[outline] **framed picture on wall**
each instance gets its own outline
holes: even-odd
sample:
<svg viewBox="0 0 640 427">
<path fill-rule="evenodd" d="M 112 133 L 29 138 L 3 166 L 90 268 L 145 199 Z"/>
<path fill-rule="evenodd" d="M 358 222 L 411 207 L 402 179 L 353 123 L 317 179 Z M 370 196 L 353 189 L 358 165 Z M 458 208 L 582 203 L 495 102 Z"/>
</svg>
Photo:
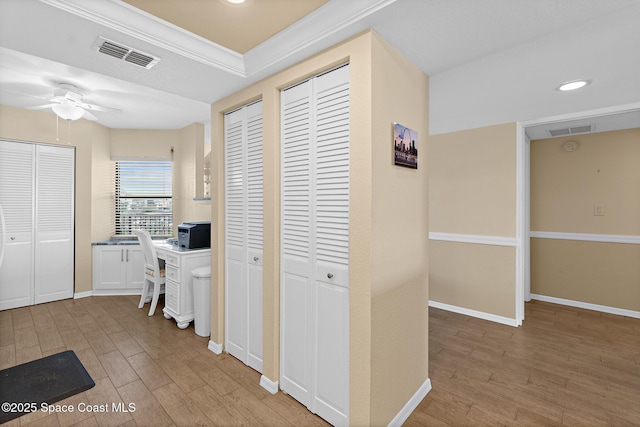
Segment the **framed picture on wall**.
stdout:
<svg viewBox="0 0 640 427">
<path fill-rule="evenodd" d="M 401 166 L 417 169 L 418 167 L 418 133 L 411 129 L 398 123 L 393 123 L 393 129 L 394 151 L 395 155 L 394 160 L 394 165 Z"/>
</svg>

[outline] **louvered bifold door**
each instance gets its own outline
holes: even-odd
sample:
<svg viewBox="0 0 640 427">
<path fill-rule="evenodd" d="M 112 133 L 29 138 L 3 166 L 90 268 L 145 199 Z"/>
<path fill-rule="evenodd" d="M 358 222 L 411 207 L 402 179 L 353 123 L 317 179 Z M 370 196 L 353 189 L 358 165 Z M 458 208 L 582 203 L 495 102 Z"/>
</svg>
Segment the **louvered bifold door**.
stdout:
<svg viewBox="0 0 640 427">
<path fill-rule="evenodd" d="M 35 304 L 73 297 L 74 276 L 74 184 L 75 152 L 73 148 L 39 145 L 36 151 L 36 200 L 35 233 Z"/>
<path fill-rule="evenodd" d="M 22 143 L 0 140 L 0 204 L 3 209 L 5 221 L 5 233 L 1 237 L 4 242 L 4 258 L 0 270 L 0 310 L 15 308 L 33 304 L 33 256 L 34 196 L 34 181 L 33 176 L 35 153 L 35 144 Z"/>
<path fill-rule="evenodd" d="M 348 279 L 349 255 L 349 67 L 343 66 L 282 92 L 282 173 L 281 336 L 281 388 L 334 425 L 348 425 L 349 365 L 349 302 Z"/>
<path fill-rule="evenodd" d="M 349 261 L 349 67 L 345 66 L 317 77 L 314 81 L 314 97 L 316 101 L 315 128 L 316 141 L 315 146 L 315 249 L 316 261 L 314 298 L 315 328 L 314 334 L 316 338 L 314 379 L 315 389 L 311 410 L 334 425 L 348 425 L 349 367 L 349 291 L 348 287 Z"/>
<path fill-rule="evenodd" d="M 263 353 L 263 311 L 262 307 L 263 299 L 263 173 L 262 102 L 257 102 L 246 107 L 246 202 L 247 212 L 246 216 L 247 244 L 246 260 L 247 270 L 247 313 L 246 317 L 247 327 L 247 365 L 262 373 Z"/>
<path fill-rule="evenodd" d="M 262 278 L 263 222 L 262 123 L 262 101 L 241 108 L 225 115 L 224 121 L 225 135 L 224 149 L 225 153 L 225 296 L 225 347 L 228 352 L 256 370 L 262 373 Z"/>
<path fill-rule="evenodd" d="M 311 401 L 311 348 L 313 340 L 309 313 L 313 302 L 310 282 L 313 269 L 310 244 L 313 238 L 311 204 L 311 195 L 312 171 L 310 149 L 313 136 L 311 126 L 313 111 L 311 92 L 312 87 L 311 80 L 281 92 L 282 111 L 281 118 L 281 270 L 280 292 L 281 296 L 281 388 L 307 407 Z"/>
</svg>

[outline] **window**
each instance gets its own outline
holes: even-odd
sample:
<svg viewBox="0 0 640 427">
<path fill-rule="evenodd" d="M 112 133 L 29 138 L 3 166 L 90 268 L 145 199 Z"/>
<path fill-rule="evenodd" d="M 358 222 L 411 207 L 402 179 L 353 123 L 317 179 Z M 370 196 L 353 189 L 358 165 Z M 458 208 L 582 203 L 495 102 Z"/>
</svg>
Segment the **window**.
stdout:
<svg viewBox="0 0 640 427">
<path fill-rule="evenodd" d="M 115 161 L 116 194 L 115 207 L 115 235 L 130 235 L 137 229 L 145 229 L 152 235 L 172 235 L 172 169 L 170 161 Z"/>
</svg>

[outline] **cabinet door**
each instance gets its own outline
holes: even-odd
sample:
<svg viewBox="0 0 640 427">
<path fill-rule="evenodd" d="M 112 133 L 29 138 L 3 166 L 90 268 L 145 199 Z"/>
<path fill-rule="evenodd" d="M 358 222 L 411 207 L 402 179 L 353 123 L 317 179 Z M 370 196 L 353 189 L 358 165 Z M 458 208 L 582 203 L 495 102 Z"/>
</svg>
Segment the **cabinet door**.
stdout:
<svg viewBox="0 0 640 427">
<path fill-rule="evenodd" d="M 94 256 L 93 260 L 94 276 L 94 281 L 93 285 L 94 289 L 102 290 L 115 289 L 126 289 L 125 250 L 122 246 L 94 246 Z"/>
<path fill-rule="evenodd" d="M 15 308 L 33 304 L 33 232 L 34 220 L 33 215 L 34 207 L 33 174 L 35 155 L 35 146 L 31 144 L 5 141 L 0 140 L 0 203 L 4 211 L 6 231 L 4 236 L 0 236 L 5 241 L 3 263 L 0 267 L 0 310 Z"/>
<path fill-rule="evenodd" d="M 144 255 L 140 245 L 127 245 L 126 248 L 125 258 L 126 268 L 126 287 L 129 289 L 142 290 L 144 283 Z"/>
<path fill-rule="evenodd" d="M 35 227 L 35 283 L 34 287 L 36 304 L 72 297 L 74 280 L 74 179 L 75 153 L 72 148 L 49 146 L 36 146 L 36 184 L 35 188 L 36 204 Z"/>
</svg>

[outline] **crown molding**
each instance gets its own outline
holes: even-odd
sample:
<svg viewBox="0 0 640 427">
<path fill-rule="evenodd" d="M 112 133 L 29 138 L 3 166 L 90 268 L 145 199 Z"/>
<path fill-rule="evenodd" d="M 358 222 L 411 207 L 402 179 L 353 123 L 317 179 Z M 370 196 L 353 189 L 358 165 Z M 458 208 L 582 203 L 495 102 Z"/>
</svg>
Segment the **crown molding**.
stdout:
<svg viewBox="0 0 640 427">
<path fill-rule="evenodd" d="M 38 0 L 46 4 L 153 45 L 215 68 L 223 70 L 242 77 L 246 77 L 243 56 L 231 50 L 203 38 L 145 12 L 135 8 L 119 0 L 101 1 L 71 0 Z"/>
<path fill-rule="evenodd" d="M 328 3 L 306 16 L 249 51 L 245 55 L 246 75 L 252 76 L 276 64 L 297 53 L 310 48 L 315 44 L 326 39 L 342 30 L 352 26 L 372 14 L 396 2 L 398 0 L 352 0 L 346 1 L 330 0 Z M 367 29 L 355 27 L 351 30 L 354 34 Z"/>
<path fill-rule="evenodd" d="M 323 6 L 243 55 L 201 37 L 134 7 L 120 0 L 97 1 L 75 0 L 38 0 L 43 3 L 137 39 L 209 66 L 243 77 L 250 77 L 275 66 L 280 62 L 296 54 L 312 48 L 319 42 L 325 40 L 395 2 L 397 0 L 351 0 L 347 1 L 331 0 Z M 365 29 L 356 27 L 353 31 L 359 32 Z"/>
</svg>

